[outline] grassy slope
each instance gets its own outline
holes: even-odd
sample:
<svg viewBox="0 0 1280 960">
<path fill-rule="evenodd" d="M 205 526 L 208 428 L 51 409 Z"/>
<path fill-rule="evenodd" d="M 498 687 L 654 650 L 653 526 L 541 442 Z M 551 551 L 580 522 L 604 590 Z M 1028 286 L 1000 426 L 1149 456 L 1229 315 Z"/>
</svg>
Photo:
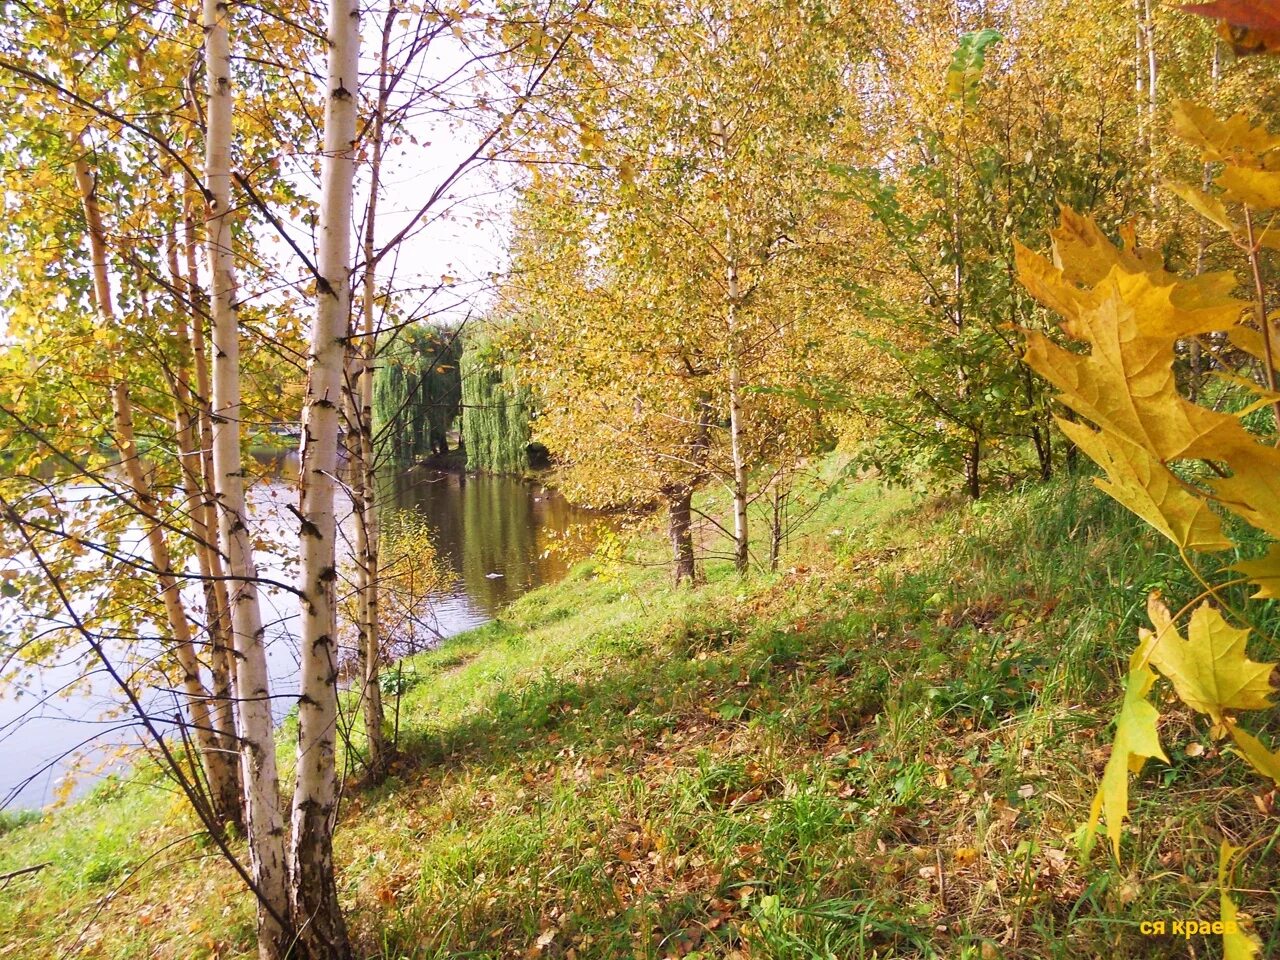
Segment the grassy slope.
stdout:
<svg viewBox="0 0 1280 960">
<path fill-rule="evenodd" d="M 361 955 L 388 957 L 1031 957 L 1218 957 L 1213 938 L 1142 937 L 1139 920 L 1216 917 L 1215 848 L 1221 834 L 1260 844 L 1237 875 L 1241 902 L 1267 936 L 1275 910 L 1275 824 L 1256 810 L 1246 777 L 1206 738 L 1204 755 L 1189 758 L 1183 748 L 1199 736 L 1185 715 L 1171 711 L 1161 727 L 1172 764 L 1150 764 L 1136 793 L 1139 828 L 1116 867 L 1100 848 L 1087 868 L 1075 863 L 1071 839 L 1105 760 L 1121 662 L 1136 633 L 1147 588 L 1162 587 L 1171 598 L 1194 595 L 1175 557 L 1084 483 L 1061 482 L 977 504 L 919 504 L 870 484 L 854 484 L 825 500 L 788 556 L 793 569 L 743 582 L 716 566 L 702 591 L 672 590 L 659 566 L 610 571 L 585 563 L 564 583 L 525 596 L 500 620 L 413 661 L 400 715 L 404 758 L 382 788 L 349 794 L 339 839 L 340 882 Z M 55 861 L 37 879 L 16 879 L 0 898 L 0 957 L 45 957 L 73 945 L 92 957 L 233 956 L 252 953 L 250 908 L 229 870 L 193 840 L 183 807 L 154 787 L 134 786 L 79 804 L 42 823 L 0 836 L 0 873 L 30 862 Z M 641 558 L 658 559 L 658 543 L 640 547 Z"/>
</svg>

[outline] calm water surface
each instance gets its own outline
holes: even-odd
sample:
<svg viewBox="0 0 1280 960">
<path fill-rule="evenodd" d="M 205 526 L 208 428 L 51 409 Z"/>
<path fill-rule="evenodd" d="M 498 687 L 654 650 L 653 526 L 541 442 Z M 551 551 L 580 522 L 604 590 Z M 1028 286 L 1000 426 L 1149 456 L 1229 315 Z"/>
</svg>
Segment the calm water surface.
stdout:
<svg viewBox="0 0 1280 960">
<path fill-rule="evenodd" d="M 445 638 L 489 621 L 505 605 L 535 587 L 558 580 L 566 573 L 567 561 L 548 547 L 575 524 L 594 524 L 599 516 L 575 509 L 553 491 L 515 479 L 414 468 L 381 476 L 380 491 L 384 508 L 413 510 L 425 519 L 439 560 L 450 580 L 430 601 L 430 631 Z M 140 731 L 124 716 L 112 716 L 119 697 L 108 677 L 93 670 L 92 654 L 84 648 L 71 651 L 61 662 L 41 669 L 20 691 L 6 690 L 0 702 L 0 805 L 8 809 L 39 807 L 51 801 L 72 768 L 73 795 L 82 793 L 107 771 L 121 765 L 116 752 L 138 744 Z M 266 590 L 263 597 L 276 716 L 281 718 L 294 704 L 297 692 L 296 599 L 287 592 Z M 296 502 L 296 453 L 262 460 L 268 475 L 250 490 L 251 509 L 259 529 L 288 543 L 295 534 L 295 523 L 285 504 Z M 292 584 L 297 572 L 282 552 L 257 554 L 261 574 Z M 175 705 L 154 693 L 149 705 L 152 712 L 172 712 Z M 342 530 L 351 535 L 350 502 L 339 503 L 340 514 L 348 514 Z M 74 754 L 36 775 L 46 764 L 70 750 Z M 75 684 L 72 696 L 58 694 L 67 684 Z M 199 590 L 190 597 L 198 605 Z"/>
</svg>

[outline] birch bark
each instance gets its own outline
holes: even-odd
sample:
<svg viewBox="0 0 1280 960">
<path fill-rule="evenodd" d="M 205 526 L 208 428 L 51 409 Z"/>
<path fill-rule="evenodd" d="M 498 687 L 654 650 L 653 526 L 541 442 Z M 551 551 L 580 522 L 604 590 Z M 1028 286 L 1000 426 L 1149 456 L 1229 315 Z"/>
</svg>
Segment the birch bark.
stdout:
<svg viewBox="0 0 1280 960">
<path fill-rule="evenodd" d="M 343 960 L 351 955 L 338 899 L 333 867 L 332 832 L 337 810 L 336 736 L 338 718 L 335 603 L 336 555 L 335 479 L 346 344 L 350 330 L 352 218 L 358 78 L 359 12 L 354 0 L 330 0 L 327 73 L 316 298 L 303 416 L 300 485 L 301 691 L 298 716 L 297 775 L 292 811 L 291 902 L 303 949 L 311 956 Z"/>
<path fill-rule="evenodd" d="M 206 243 L 211 280 L 210 303 L 213 354 L 211 416 L 214 483 L 220 538 L 225 551 L 236 670 L 237 731 L 240 738 L 246 806 L 246 826 L 252 874 L 258 895 L 257 925 L 260 957 L 271 960 L 289 955 L 293 940 L 289 925 L 288 879 L 285 837 L 270 702 L 270 691 L 255 560 L 249 531 L 240 444 L 241 402 L 239 339 L 230 197 L 233 99 L 228 5 L 222 0 L 205 0 L 203 10 L 208 97 L 205 171 L 207 195 Z"/>
</svg>

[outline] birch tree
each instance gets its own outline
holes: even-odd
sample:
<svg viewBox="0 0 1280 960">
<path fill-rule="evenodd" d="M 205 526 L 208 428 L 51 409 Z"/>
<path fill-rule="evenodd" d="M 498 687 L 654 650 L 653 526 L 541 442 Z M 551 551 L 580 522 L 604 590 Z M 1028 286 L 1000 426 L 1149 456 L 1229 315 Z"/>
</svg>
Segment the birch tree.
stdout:
<svg viewBox="0 0 1280 960">
<path fill-rule="evenodd" d="M 358 88 L 359 14 L 355 0 L 331 0 L 328 23 L 328 46 L 315 314 L 312 330 L 302 431 L 299 520 L 301 619 L 300 642 L 301 693 L 299 700 L 297 778 L 293 801 L 290 895 L 299 938 L 310 954 L 341 959 L 350 953 L 334 880 L 332 835 L 337 809 L 336 753 L 338 710 L 335 583 L 337 579 L 335 495 L 340 410 L 351 304 L 351 234 Z"/>
<path fill-rule="evenodd" d="M 203 11 L 207 89 L 207 125 L 205 133 L 206 248 L 210 275 L 210 308 L 213 354 L 211 415 L 214 485 L 221 541 L 226 552 L 232 634 L 236 658 L 237 729 L 241 743 L 248 846 L 258 901 L 257 919 L 260 957 L 267 960 L 288 955 L 291 939 L 285 836 L 274 739 L 264 633 L 241 461 L 241 403 L 239 326 L 232 227 L 231 164 L 234 101 L 231 70 L 230 9 L 222 0 L 205 0 Z"/>
</svg>

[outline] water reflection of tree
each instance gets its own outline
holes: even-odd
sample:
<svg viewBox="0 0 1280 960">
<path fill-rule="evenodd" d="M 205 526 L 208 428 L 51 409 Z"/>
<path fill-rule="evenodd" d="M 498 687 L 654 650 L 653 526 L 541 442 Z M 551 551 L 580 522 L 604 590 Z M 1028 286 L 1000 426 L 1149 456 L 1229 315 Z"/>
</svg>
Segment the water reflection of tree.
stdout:
<svg viewBox="0 0 1280 960">
<path fill-rule="evenodd" d="M 380 494 L 397 507 L 418 509 L 431 526 L 439 560 L 451 568 L 465 593 L 485 612 L 492 614 L 530 588 L 562 577 L 566 571 L 566 559 L 556 554 L 546 555 L 548 548 L 581 514 L 554 492 L 507 477 L 423 471 L 406 471 L 380 476 Z"/>
</svg>

